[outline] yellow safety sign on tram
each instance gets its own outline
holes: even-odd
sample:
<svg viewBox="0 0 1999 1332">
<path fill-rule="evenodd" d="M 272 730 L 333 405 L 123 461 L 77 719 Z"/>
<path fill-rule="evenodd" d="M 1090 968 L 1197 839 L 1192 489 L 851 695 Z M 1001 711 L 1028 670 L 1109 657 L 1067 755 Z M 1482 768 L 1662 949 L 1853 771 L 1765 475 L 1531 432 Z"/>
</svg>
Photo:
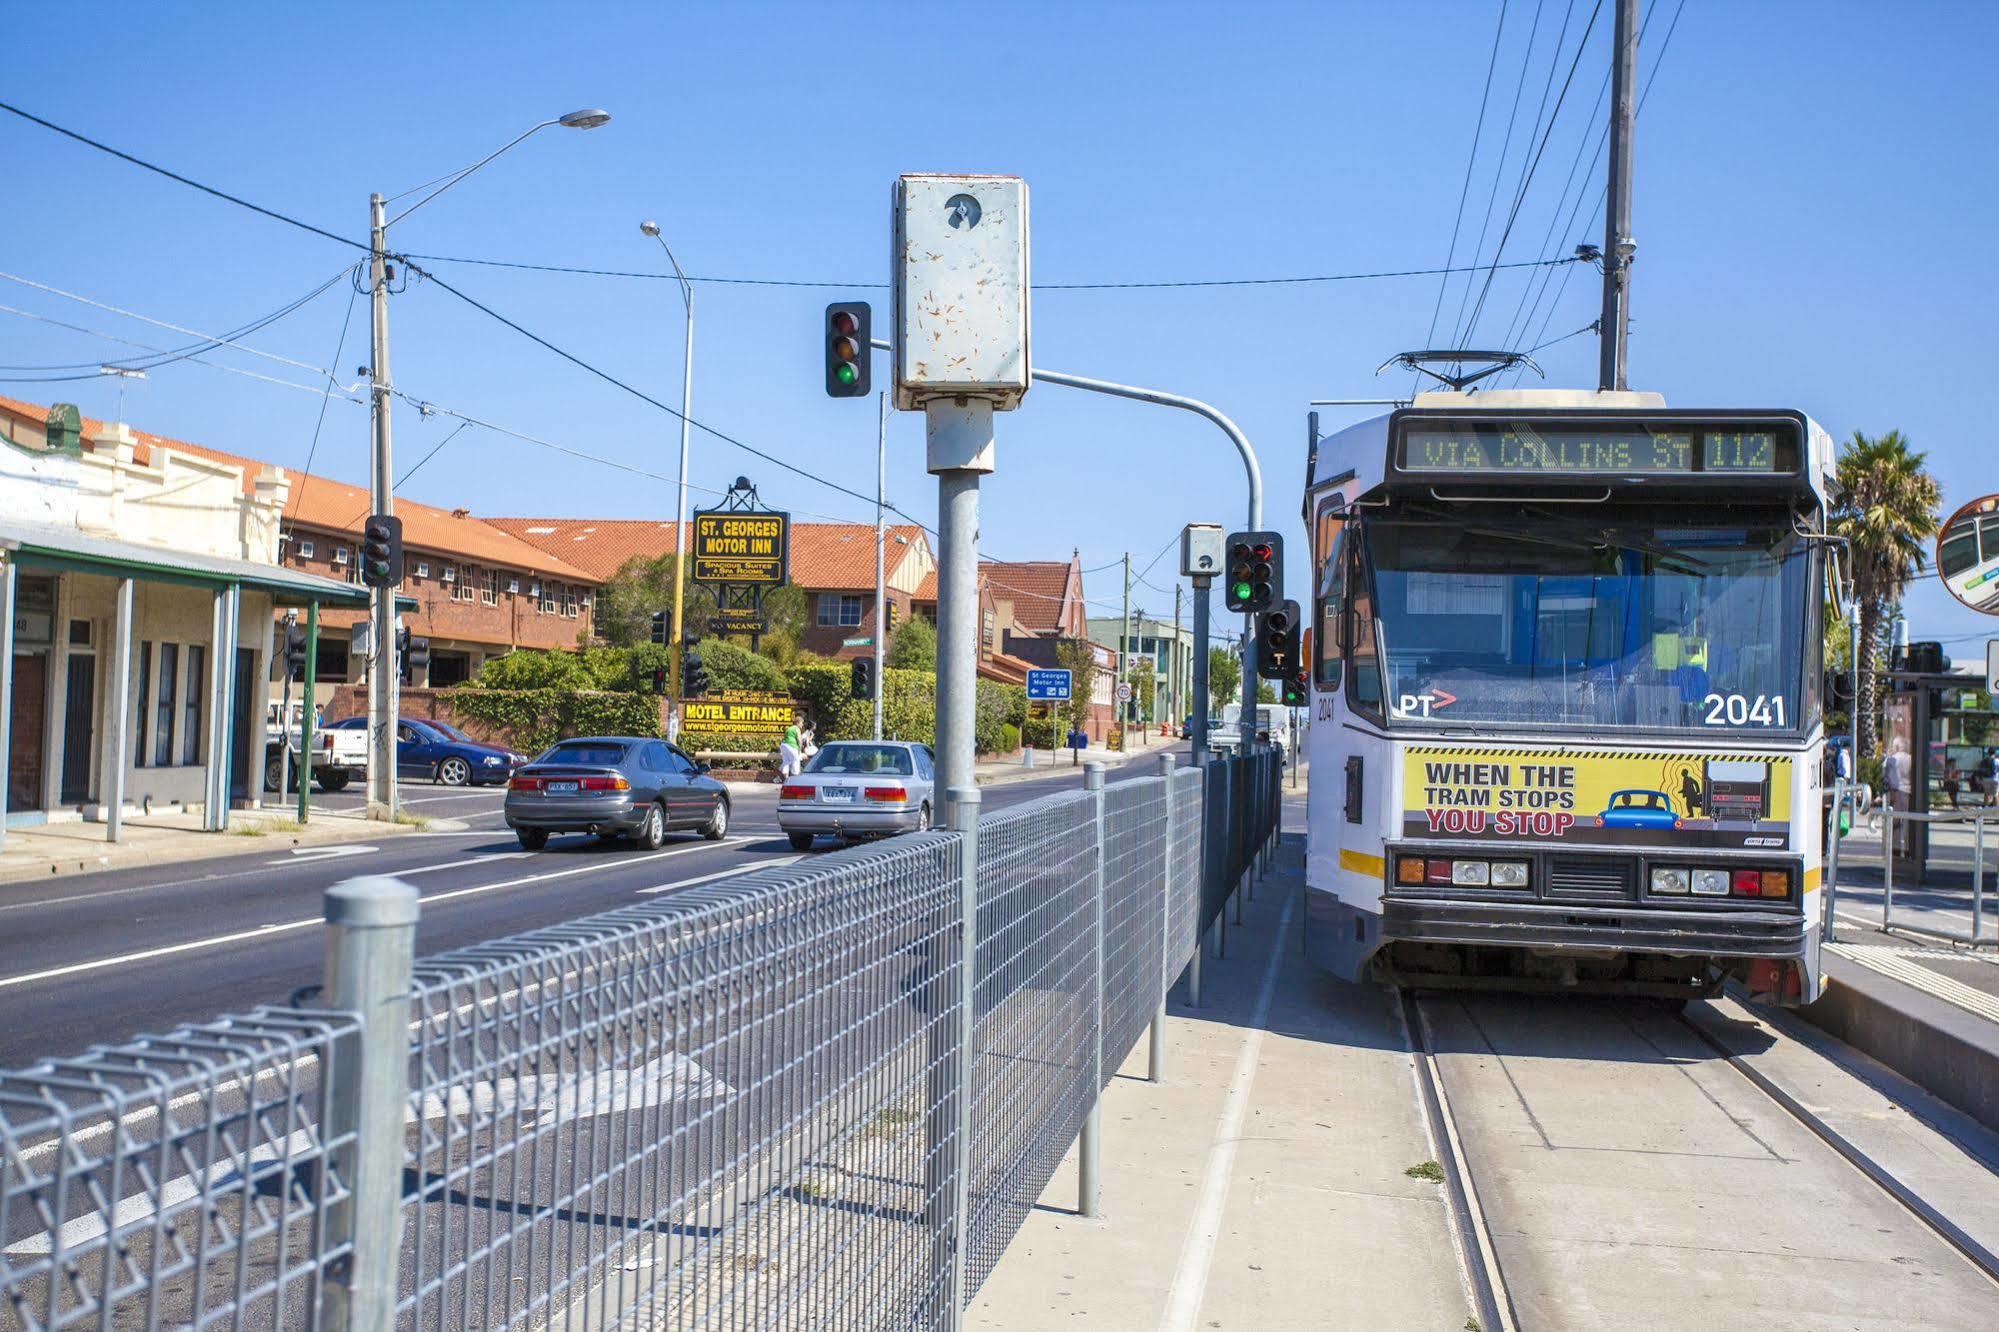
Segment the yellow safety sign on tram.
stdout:
<svg viewBox="0 0 1999 1332">
<path fill-rule="evenodd" d="M 1769 754 L 1593 750 L 1558 751 L 1411 745 L 1403 755 L 1403 835 L 1411 838 L 1524 839 L 1580 844 L 1688 848 L 1789 849 L 1791 758 Z"/>
</svg>

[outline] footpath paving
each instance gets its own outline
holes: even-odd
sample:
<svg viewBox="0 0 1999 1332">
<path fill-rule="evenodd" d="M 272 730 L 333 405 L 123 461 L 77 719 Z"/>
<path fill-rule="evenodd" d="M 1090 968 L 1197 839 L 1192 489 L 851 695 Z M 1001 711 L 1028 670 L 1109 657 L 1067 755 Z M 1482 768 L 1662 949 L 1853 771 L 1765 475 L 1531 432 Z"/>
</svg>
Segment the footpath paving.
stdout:
<svg viewBox="0 0 1999 1332">
<path fill-rule="evenodd" d="M 1077 1216 L 1074 1149 L 968 1313 L 969 1328 L 1021 1330 L 1078 1324 L 1097 1329 L 1463 1328 L 1470 1313 L 1441 1186 L 1423 1177 L 1434 1156 L 1420 1112 L 1400 1017 L 1386 989 L 1343 985 L 1314 973 L 1301 954 L 1298 912 L 1303 850 L 1303 794 L 1286 800 L 1287 835 L 1272 873 L 1228 933 L 1228 957 L 1205 962 L 1203 1007 L 1188 1009 L 1180 992 L 1170 1007 L 1166 1082 L 1147 1083 L 1143 1042 L 1104 1094 L 1101 1216 Z"/>
</svg>

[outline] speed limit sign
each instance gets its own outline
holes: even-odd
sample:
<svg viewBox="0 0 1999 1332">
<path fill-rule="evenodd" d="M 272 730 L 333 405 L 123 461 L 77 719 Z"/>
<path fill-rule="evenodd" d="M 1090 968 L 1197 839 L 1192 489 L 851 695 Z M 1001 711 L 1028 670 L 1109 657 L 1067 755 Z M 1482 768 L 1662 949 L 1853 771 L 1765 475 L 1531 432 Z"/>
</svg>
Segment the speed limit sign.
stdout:
<svg viewBox="0 0 1999 1332">
<path fill-rule="evenodd" d="M 1133 695 L 1132 685 L 1128 682 L 1120 682 L 1117 687 L 1116 696 L 1118 702 L 1122 703 L 1130 701 Z"/>
</svg>

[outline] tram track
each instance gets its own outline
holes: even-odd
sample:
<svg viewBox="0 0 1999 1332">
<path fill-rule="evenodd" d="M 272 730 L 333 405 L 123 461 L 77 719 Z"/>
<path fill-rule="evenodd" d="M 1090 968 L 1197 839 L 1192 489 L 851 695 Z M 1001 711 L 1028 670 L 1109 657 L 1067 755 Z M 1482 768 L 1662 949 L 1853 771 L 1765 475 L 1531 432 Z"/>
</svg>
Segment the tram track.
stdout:
<svg viewBox="0 0 1999 1332">
<path fill-rule="evenodd" d="M 1453 1233 L 1478 1327 L 1484 1332 L 1517 1332 L 1521 1325 L 1472 1168 L 1440 1064 L 1431 1022 L 1417 990 L 1401 987 L 1397 991 L 1419 1093 L 1451 1215 Z M 1959 1226 L 1843 1133 L 1692 1018 L 1676 1013 L 1672 1020 L 1733 1069 L 1761 1097 L 1814 1136 L 1879 1193 L 1887 1197 L 1931 1235 L 1962 1257 L 1995 1288 L 1999 1288 L 1999 1255 Z"/>
</svg>

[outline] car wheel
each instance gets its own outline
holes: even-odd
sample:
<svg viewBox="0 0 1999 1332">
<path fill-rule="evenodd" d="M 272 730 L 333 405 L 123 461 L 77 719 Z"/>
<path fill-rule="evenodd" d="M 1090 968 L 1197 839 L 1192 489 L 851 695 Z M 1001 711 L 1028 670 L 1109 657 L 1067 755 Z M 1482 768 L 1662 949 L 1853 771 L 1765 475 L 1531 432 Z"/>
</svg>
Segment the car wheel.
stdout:
<svg viewBox="0 0 1999 1332">
<path fill-rule="evenodd" d="M 448 757 L 439 764 L 436 777 L 443 785 L 455 787 L 467 785 L 471 776 L 471 769 L 466 760 L 456 757 Z"/>
<path fill-rule="evenodd" d="M 709 819 L 702 829 L 703 837 L 711 841 L 719 841 L 726 835 L 730 818 L 729 803 L 726 798 L 718 798 Z"/>
<path fill-rule="evenodd" d="M 544 849 L 549 839 L 549 832 L 545 829 L 521 827 L 516 829 L 518 841 L 523 849 L 532 852 Z"/>
<path fill-rule="evenodd" d="M 322 791 L 330 793 L 342 791 L 349 783 L 349 775 L 345 772 L 323 772 L 315 775 L 315 780 Z"/>
<path fill-rule="evenodd" d="M 929 830 L 931 826 L 931 806 L 926 802 L 920 806 L 915 831 L 921 832 Z"/>
<path fill-rule="evenodd" d="M 666 835 L 664 815 L 659 804 L 649 806 L 643 823 L 633 835 L 633 841 L 640 848 L 646 850 L 656 850 L 663 845 Z"/>
<path fill-rule="evenodd" d="M 283 779 L 285 765 L 282 755 L 274 754 L 267 757 L 264 772 L 264 789 L 274 791 L 280 789 L 280 784 Z"/>
<path fill-rule="evenodd" d="M 815 839 L 815 834 L 808 832 L 792 832 L 787 835 L 791 846 L 796 851 L 804 852 L 812 849 Z"/>
</svg>

